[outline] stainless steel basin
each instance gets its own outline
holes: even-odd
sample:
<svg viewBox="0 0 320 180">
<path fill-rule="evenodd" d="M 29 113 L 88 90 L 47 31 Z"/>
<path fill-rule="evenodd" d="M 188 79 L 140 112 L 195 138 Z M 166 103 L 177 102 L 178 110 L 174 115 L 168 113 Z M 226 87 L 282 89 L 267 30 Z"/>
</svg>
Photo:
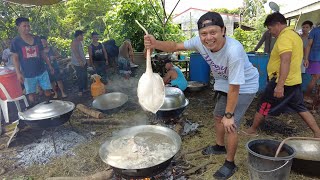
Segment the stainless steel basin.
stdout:
<svg viewBox="0 0 320 180">
<path fill-rule="evenodd" d="M 171 87 L 165 87 L 165 99 L 163 104 L 159 110 L 162 111 L 169 111 L 179 109 L 185 107 L 189 104 L 189 102 L 187 98 L 185 98 L 184 94 L 179 88 Z"/>
</svg>

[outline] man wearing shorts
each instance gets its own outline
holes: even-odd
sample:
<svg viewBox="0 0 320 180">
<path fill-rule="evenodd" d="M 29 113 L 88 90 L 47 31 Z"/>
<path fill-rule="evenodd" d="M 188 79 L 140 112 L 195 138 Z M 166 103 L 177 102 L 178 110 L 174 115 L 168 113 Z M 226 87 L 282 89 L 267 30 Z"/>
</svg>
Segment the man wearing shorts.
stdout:
<svg viewBox="0 0 320 180">
<path fill-rule="evenodd" d="M 267 68 L 269 82 L 262 96 L 255 115 L 253 125 L 245 131 L 248 134 L 255 135 L 259 124 L 261 123 L 265 116 L 270 115 L 276 116 L 286 112 L 297 112 L 312 130 L 314 134 L 314 137 L 320 138 L 320 130 L 314 118 L 305 106 L 303 100 L 303 95 L 301 87 L 302 80 L 301 75 L 301 65 L 303 57 L 303 43 L 299 35 L 287 26 L 285 17 L 277 11 L 267 16 L 264 24 L 270 31 L 274 37 L 278 38 L 271 53 Z"/>
<path fill-rule="evenodd" d="M 42 44 L 40 38 L 37 36 L 30 34 L 30 28 L 29 19 L 24 17 L 18 17 L 15 22 L 18 29 L 19 36 L 15 37 L 12 41 L 11 47 L 12 57 L 15 68 L 17 75 L 19 81 L 24 84 L 25 88 L 30 104 L 34 106 L 35 100 L 35 95 L 38 83 L 42 89 L 45 90 L 45 94 L 48 98 L 51 94 L 50 92 L 51 86 L 48 73 L 47 71 L 44 60 L 46 61 L 52 74 L 54 71 L 48 58 L 44 53 Z"/>
<path fill-rule="evenodd" d="M 200 17 L 198 23 L 199 36 L 194 37 L 182 43 L 178 43 L 171 41 L 161 41 L 157 40 L 151 35 L 146 35 L 144 38 L 145 47 L 158 49 L 167 52 L 174 52 L 184 50 L 197 50 L 209 65 L 215 79 L 214 90 L 219 93 L 214 111 L 215 133 L 215 145 L 206 147 L 202 152 L 205 155 L 213 155 L 226 154 L 226 159 L 222 166 L 212 176 L 217 179 L 229 179 L 238 169 L 234 162 L 236 152 L 238 143 L 238 131 L 242 117 L 253 100 L 258 89 L 258 83 L 259 75 L 257 69 L 251 64 L 243 47 L 239 41 L 225 35 L 226 31 L 223 20 L 220 14 L 215 12 L 208 12 Z M 227 141 L 225 143 L 225 136 Z"/>
</svg>

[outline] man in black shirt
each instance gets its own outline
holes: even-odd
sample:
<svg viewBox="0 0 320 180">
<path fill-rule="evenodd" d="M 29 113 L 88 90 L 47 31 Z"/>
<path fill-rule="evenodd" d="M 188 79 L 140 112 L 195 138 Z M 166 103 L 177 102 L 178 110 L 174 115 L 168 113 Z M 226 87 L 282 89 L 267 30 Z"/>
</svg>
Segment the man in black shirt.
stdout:
<svg viewBox="0 0 320 180">
<path fill-rule="evenodd" d="M 106 51 L 102 43 L 98 42 L 99 37 L 98 33 L 94 32 L 90 35 L 92 35 L 92 43 L 90 44 L 88 48 L 89 58 L 89 62 L 91 66 L 93 66 L 96 71 L 96 73 L 100 75 L 102 78 L 106 80 L 106 66 L 108 63 L 108 56 Z"/>
<path fill-rule="evenodd" d="M 24 17 L 18 17 L 15 22 L 18 29 L 19 35 L 15 37 L 12 41 L 11 47 L 10 49 L 12 53 L 12 58 L 15 68 L 17 75 L 19 81 L 24 84 L 28 98 L 31 104 L 34 104 L 35 100 L 35 95 L 38 83 L 43 90 L 45 90 L 45 96 L 51 96 L 51 86 L 48 73 L 46 69 L 44 59 L 49 67 L 52 74 L 54 71 L 48 58 L 44 52 L 43 47 L 41 41 L 39 37 L 31 34 L 30 29 L 29 19 Z"/>
</svg>

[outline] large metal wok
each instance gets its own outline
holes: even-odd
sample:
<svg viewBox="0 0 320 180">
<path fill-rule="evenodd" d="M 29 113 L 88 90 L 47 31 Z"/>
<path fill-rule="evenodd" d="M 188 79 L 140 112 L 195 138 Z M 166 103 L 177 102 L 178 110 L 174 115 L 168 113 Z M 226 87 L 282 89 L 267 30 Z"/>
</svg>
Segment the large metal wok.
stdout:
<svg viewBox="0 0 320 180">
<path fill-rule="evenodd" d="M 285 143 L 287 144 L 294 148 L 296 152 L 296 155 L 293 161 L 292 167 L 292 171 L 293 170 L 297 172 L 307 174 L 309 175 L 320 176 L 320 170 L 319 172 L 320 162 L 320 141 L 312 140 L 290 140 Z"/>
<path fill-rule="evenodd" d="M 120 108 L 122 106 L 128 101 L 128 97 L 126 94 L 119 92 L 113 92 L 111 93 L 107 93 L 96 97 L 92 104 L 93 107 L 101 111 L 106 112 L 110 111 L 111 110 L 116 110 Z"/>
<path fill-rule="evenodd" d="M 63 124 L 69 120 L 75 107 L 74 103 L 67 101 L 55 100 L 51 100 L 49 101 L 43 102 L 23 112 L 18 112 L 18 115 L 21 121 L 32 127 L 37 128 L 49 128 L 59 126 Z"/>
<path fill-rule="evenodd" d="M 100 156 L 103 161 L 113 167 L 115 172 L 123 177 L 142 177 L 140 178 L 153 176 L 161 172 L 167 168 L 175 154 L 179 151 L 181 144 L 181 137 L 174 131 L 165 127 L 153 125 L 141 125 L 121 130 L 116 136 L 102 144 L 99 151 Z M 164 149 L 161 152 L 157 147 L 165 147 L 169 145 L 172 150 Z M 153 158 L 156 152 L 156 157 L 162 157 L 160 158 Z"/>
</svg>

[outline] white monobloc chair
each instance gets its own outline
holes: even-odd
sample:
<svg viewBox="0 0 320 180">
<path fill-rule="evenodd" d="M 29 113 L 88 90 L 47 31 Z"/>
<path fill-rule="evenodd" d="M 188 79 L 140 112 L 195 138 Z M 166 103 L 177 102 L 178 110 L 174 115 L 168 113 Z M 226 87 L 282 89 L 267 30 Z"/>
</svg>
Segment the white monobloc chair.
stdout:
<svg viewBox="0 0 320 180">
<path fill-rule="evenodd" d="M 21 108 L 19 102 L 20 100 L 24 100 L 25 106 L 28 107 L 29 105 L 28 103 L 25 95 L 23 95 L 19 97 L 13 99 L 9 94 L 6 89 L 3 85 L 4 84 L 0 83 L 0 88 L 4 94 L 6 98 L 6 100 L 4 100 L 0 99 L 0 103 L 1 107 L 0 112 L 0 128 L 1 126 L 1 121 L 2 119 L 1 114 L 1 110 L 2 110 L 4 118 L 6 123 L 9 123 L 9 117 L 8 106 L 8 102 L 14 102 L 17 108 L 18 112 L 21 112 Z"/>
</svg>

